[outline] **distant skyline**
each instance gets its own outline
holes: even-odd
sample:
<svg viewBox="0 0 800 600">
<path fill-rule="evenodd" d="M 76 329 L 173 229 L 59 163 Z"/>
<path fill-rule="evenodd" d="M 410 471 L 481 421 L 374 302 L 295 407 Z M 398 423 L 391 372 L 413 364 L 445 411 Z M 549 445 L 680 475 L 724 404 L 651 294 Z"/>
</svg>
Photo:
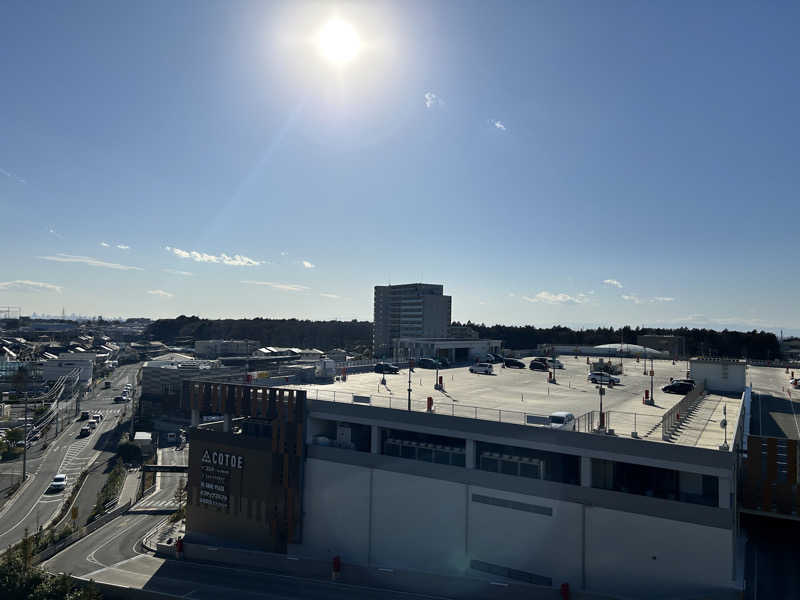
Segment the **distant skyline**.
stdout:
<svg viewBox="0 0 800 600">
<path fill-rule="evenodd" d="M 800 335 L 797 204 L 800 83 L 786 68 L 800 52 L 798 5 L 607 2 L 512 3 L 446 2 L 303 3 L 235 2 L 49 3 L 6 1 L 0 31 L 9 59 L 0 64 L 4 93 L 0 95 L 0 305 L 21 306 L 24 313 L 101 315 L 372 319 L 373 285 L 418 282 L 442 283 L 453 300 L 454 321 L 589 327 L 613 325 L 757 329 Z M 344 23 L 344 45 L 319 46 L 331 23 Z"/>
</svg>

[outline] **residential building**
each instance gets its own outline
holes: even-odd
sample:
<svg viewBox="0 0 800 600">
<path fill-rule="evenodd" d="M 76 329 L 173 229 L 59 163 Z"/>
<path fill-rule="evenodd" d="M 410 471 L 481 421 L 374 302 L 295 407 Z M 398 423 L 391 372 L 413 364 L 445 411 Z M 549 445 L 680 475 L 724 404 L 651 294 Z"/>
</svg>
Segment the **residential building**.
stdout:
<svg viewBox="0 0 800 600">
<path fill-rule="evenodd" d="M 217 358 L 221 356 L 240 356 L 251 355 L 260 348 L 261 344 L 256 340 L 248 340 L 199 340 L 195 342 L 195 350 L 198 357 L 203 358 Z"/>
<path fill-rule="evenodd" d="M 443 285 L 435 284 L 414 283 L 398 285 L 374 286 L 374 317 L 373 352 L 376 357 L 389 356 L 392 351 L 393 339 L 398 338 L 420 337 L 435 338 L 446 338 L 451 321 L 451 297 L 443 294 Z"/>
</svg>

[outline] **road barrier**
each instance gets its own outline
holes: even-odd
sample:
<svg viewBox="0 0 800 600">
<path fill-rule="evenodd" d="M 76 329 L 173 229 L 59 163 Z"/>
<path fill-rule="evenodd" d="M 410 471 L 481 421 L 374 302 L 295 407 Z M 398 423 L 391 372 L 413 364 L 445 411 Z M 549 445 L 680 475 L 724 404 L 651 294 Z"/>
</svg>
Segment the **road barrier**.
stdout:
<svg viewBox="0 0 800 600">
<path fill-rule="evenodd" d="M 73 543 L 81 539 L 125 512 L 130 508 L 131 503 L 129 499 L 127 503 L 109 512 L 104 514 L 81 529 L 32 557 L 34 565 L 50 558 Z"/>
</svg>

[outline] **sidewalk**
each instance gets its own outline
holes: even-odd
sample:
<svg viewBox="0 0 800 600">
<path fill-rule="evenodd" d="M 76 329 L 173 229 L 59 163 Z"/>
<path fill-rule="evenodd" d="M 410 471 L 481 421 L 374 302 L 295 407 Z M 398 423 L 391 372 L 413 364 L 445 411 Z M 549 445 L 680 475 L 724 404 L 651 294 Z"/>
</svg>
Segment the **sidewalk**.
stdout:
<svg viewBox="0 0 800 600">
<path fill-rule="evenodd" d="M 140 469 L 135 469 L 137 470 L 128 471 L 117 505 L 118 506 L 124 505 L 126 502 L 130 501 L 132 506 L 136 502 L 137 498 L 136 498 L 140 482 L 140 478 L 142 473 Z"/>
</svg>

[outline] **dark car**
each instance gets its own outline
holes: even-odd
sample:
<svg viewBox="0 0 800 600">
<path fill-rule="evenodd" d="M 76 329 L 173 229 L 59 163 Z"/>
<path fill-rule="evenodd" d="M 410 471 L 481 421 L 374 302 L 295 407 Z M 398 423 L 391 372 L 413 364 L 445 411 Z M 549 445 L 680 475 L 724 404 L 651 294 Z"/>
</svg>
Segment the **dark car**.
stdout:
<svg viewBox="0 0 800 600">
<path fill-rule="evenodd" d="M 549 369 L 545 363 L 538 361 L 534 361 L 536 360 L 530 362 L 529 367 L 530 370 L 539 371 L 548 371 Z"/>
<path fill-rule="evenodd" d="M 521 360 L 510 358 L 505 358 L 504 363 L 505 367 L 510 368 L 520 368 L 525 369 L 525 363 Z"/>
<path fill-rule="evenodd" d="M 375 373 L 392 374 L 398 374 L 400 370 L 397 366 L 386 363 L 376 363 L 375 368 Z"/>
<path fill-rule="evenodd" d="M 431 358 L 421 358 L 417 361 L 416 366 L 427 369 L 436 369 L 438 366 L 438 362 Z"/>
<path fill-rule="evenodd" d="M 688 382 L 676 381 L 662 387 L 662 391 L 666 393 L 682 394 L 683 395 L 687 394 L 693 390 L 694 386 Z"/>
</svg>

